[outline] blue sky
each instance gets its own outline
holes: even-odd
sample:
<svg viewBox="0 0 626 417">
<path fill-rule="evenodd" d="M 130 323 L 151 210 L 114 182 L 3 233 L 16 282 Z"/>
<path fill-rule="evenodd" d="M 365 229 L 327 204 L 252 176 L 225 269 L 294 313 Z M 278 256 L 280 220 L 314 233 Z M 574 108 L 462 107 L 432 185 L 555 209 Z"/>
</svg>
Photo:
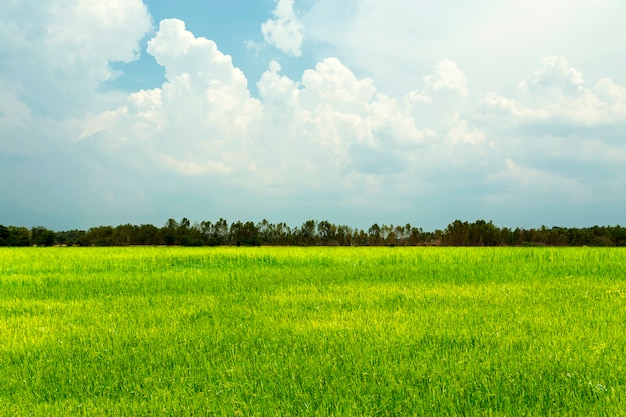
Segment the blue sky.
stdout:
<svg viewBox="0 0 626 417">
<path fill-rule="evenodd" d="M 162 225 L 167 219 L 283 221 L 295 226 L 311 218 L 365 228 L 374 223 L 407 224 L 434 230 L 456 220 L 488 219 L 503 227 L 626 225 L 626 53 L 625 2 L 614 0 L 510 0 L 485 2 L 380 0 L 147 1 L 31 0 L 4 4 L 0 10 L 0 223 L 65 229 L 125 223 Z"/>
</svg>

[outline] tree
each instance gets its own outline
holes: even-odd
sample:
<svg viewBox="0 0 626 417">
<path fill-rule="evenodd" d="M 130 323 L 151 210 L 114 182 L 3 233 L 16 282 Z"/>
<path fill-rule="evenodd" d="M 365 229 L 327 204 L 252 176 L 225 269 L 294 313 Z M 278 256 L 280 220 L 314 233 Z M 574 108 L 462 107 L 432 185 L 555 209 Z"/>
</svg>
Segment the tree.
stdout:
<svg viewBox="0 0 626 417">
<path fill-rule="evenodd" d="M 230 232 L 229 229 L 228 224 L 226 220 L 221 218 L 215 223 L 214 227 L 213 238 L 214 236 L 217 245 L 226 245 L 228 241 L 228 237 Z"/>
<path fill-rule="evenodd" d="M 626 228 L 625 228 L 618 225 L 616 227 L 612 227 L 610 231 L 610 235 L 613 240 L 613 244 L 616 246 L 626 246 Z"/>
<path fill-rule="evenodd" d="M 448 225 L 444 232 L 443 239 L 443 244 L 453 246 L 467 246 L 470 244 L 469 235 L 469 226 L 468 222 L 462 222 L 457 219 L 452 223 Z"/>
<path fill-rule="evenodd" d="M 381 230 L 380 226 L 376 223 L 370 227 L 368 231 L 369 235 L 369 239 L 368 243 L 371 245 L 375 245 L 376 246 L 381 244 L 382 239 L 381 234 Z"/>
<path fill-rule="evenodd" d="M 52 246 L 55 242 L 55 236 L 56 238 L 55 231 L 49 230 L 42 226 L 38 226 L 31 229 L 31 244 L 39 246 Z"/>
<path fill-rule="evenodd" d="M 275 236 L 275 226 L 267 221 L 268 220 L 264 219 L 256 225 L 259 235 L 262 244 L 273 243 Z"/>
<path fill-rule="evenodd" d="M 321 240 L 321 244 L 328 245 L 337 238 L 336 237 L 337 229 L 335 225 L 325 220 L 317 224 L 318 235 Z"/>
<path fill-rule="evenodd" d="M 19 227 L 9 226 L 8 229 L 9 233 L 6 242 L 6 246 L 14 246 L 18 247 L 27 246 L 31 245 L 30 234 L 29 230 L 24 227 Z"/>
<path fill-rule="evenodd" d="M 97 246 L 113 246 L 113 226 L 99 226 L 90 229 L 87 233 L 87 238 L 90 244 Z"/>
<path fill-rule="evenodd" d="M 135 243 L 142 245 L 158 245 L 164 243 L 161 239 L 159 230 L 156 226 L 149 224 L 141 224 L 136 230 L 136 234 Z"/>
<path fill-rule="evenodd" d="M 301 226 L 300 233 L 301 243 L 305 245 L 311 245 L 315 244 L 316 234 L 316 220 L 308 220 Z"/>
<path fill-rule="evenodd" d="M 87 245 L 86 236 L 86 232 L 83 230 L 78 230 L 74 229 L 74 230 L 55 232 L 57 244 L 70 245 Z"/>
<path fill-rule="evenodd" d="M 231 227 L 231 238 L 233 243 L 237 246 L 261 246 L 261 240 L 257 226 L 253 222 L 249 221 L 244 224 L 240 221 L 232 224 Z"/>
<path fill-rule="evenodd" d="M 163 234 L 164 240 L 166 245 L 173 245 L 179 242 L 178 237 L 178 231 L 179 227 L 178 222 L 174 219 L 170 217 L 163 228 Z"/>
<path fill-rule="evenodd" d="M 9 228 L 3 225 L 0 225 L 0 246 L 7 246 L 10 233 Z"/>
<path fill-rule="evenodd" d="M 336 235 L 338 244 L 342 246 L 351 246 L 353 239 L 353 230 L 349 226 L 343 225 L 339 225 L 341 226 L 337 226 L 337 231 Z"/>
<path fill-rule="evenodd" d="M 88 230 L 51 231 L 42 226 L 30 228 L 0 225 L 0 246 L 47 246 L 55 244 L 108 246 L 112 245 L 123 246 L 136 244 L 151 245 L 169 244 L 196 245 L 259 245 L 263 244 L 280 245 L 437 245 L 515 245 L 626 246 L 626 228 L 619 226 L 595 226 L 584 228 L 542 227 L 535 229 L 496 227 L 491 221 L 477 220 L 473 223 L 457 220 L 447 226 L 444 231 L 425 232 L 420 228 L 413 227 L 408 223 L 404 226 L 383 225 L 373 224 L 366 233 L 363 229 L 355 229 L 342 225 L 337 226 L 326 220 L 320 221 L 308 220 L 299 227 L 291 228 L 285 223 L 272 224 L 265 219 L 257 223 L 236 221 L 230 228 L 225 219 L 221 218 L 215 223 L 208 221 L 192 224 L 186 217 L 179 222 L 170 218 L 161 229 L 149 224 L 138 226 L 130 224 L 94 227 Z"/>
<path fill-rule="evenodd" d="M 487 222 L 483 220 L 478 220 L 474 223 L 469 226 L 470 232 L 470 244 L 480 246 L 493 246 L 499 243 L 500 237 L 500 233 L 499 229 L 495 227 L 491 221 Z"/>
<path fill-rule="evenodd" d="M 504 245 L 514 245 L 514 242 L 513 233 L 509 228 L 505 227 L 500 230 L 501 242 Z"/>
<path fill-rule="evenodd" d="M 178 225 L 177 231 L 178 243 L 179 243 L 185 246 L 190 246 L 191 242 L 190 231 L 191 233 L 191 222 L 186 217 L 182 219 Z"/>
<path fill-rule="evenodd" d="M 395 246 L 397 242 L 396 236 L 394 230 L 395 230 L 393 224 L 389 225 L 384 224 L 381 228 L 381 237 L 383 241 L 384 244 L 390 246 Z"/>
<path fill-rule="evenodd" d="M 205 242 L 209 246 L 227 245 L 230 237 L 229 227 L 227 221 L 221 217 L 215 224 L 210 221 L 205 221 L 201 222 L 198 228 L 200 232 L 198 238 Z"/>
<path fill-rule="evenodd" d="M 136 226 L 129 224 L 119 225 L 113 229 L 113 237 L 112 235 L 113 244 L 117 246 L 128 246 L 134 244 L 134 240 L 136 233 Z"/>
<path fill-rule="evenodd" d="M 423 239 L 424 234 L 423 230 L 421 228 L 411 227 L 408 225 L 405 227 L 410 227 L 409 237 L 409 241 L 411 245 L 417 245 L 424 242 L 424 237 Z"/>
<path fill-rule="evenodd" d="M 276 225 L 274 235 L 274 244 L 283 245 L 288 245 L 293 244 L 293 234 L 291 229 L 286 223 L 282 222 Z"/>
</svg>

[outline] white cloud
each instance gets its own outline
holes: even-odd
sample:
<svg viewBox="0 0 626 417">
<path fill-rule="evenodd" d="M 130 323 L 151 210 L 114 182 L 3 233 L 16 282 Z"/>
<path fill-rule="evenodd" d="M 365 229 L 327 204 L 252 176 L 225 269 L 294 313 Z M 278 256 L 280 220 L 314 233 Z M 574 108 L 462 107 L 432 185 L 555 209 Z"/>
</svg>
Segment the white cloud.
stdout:
<svg viewBox="0 0 626 417">
<path fill-rule="evenodd" d="M 599 200 L 614 204 L 625 204 L 616 191 L 626 186 L 624 168 L 626 121 L 626 87 L 619 77 L 591 77 L 563 57 L 548 55 L 510 83 L 510 91 L 477 88 L 473 74 L 478 61 L 488 75 L 504 64 L 480 57 L 471 63 L 442 47 L 435 56 L 428 50 L 421 57 L 423 42 L 412 46 L 413 37 L 389 44 L 390 52 L 377 50 L 379 40 L 373 39 L 372 54 L 378 61 L 350 50 L 341 58 L 324 56 L 300 77 L 282 75 L 280 63 L 272 61 L 257 83 L 258 99 L 251 93 L 245 73 L 211 40 L 192 34 L 179 19 L 162 20 L 146 51 L 165 69 L 166 82 L 154 88 L 108 98 L 96 88 L 114 75 L 110 61 L 135 59 L 138 41 L 150 26 L 150 19 L 140 1 L 118 1 L 118 10 L 77 0 L 48 4 L 29 15 L 18 2 L 11 3 L 16 18 L 7 19 L 6 9 L 0 10 L 0 33 L 13 41 L 0 47 L 6 57 L 0 72 L 0 144 L 1 174 L 7 174 L 16 155 L 27 158 L 43 193 L 54 193 L 51 181 L 68 182 L 66 201 L 89 210 L 126 212 L 157 205 L 198 207 L 196 212 L 184 212 L 184 216 L 248 216 L 255 213 L 307 210 L 305 216 L 320 216 L 319 209 L 349 220 L 358 215 L 375 217 L 380 222 L 402 213 L 414 219 L 425 213 L 451 222 L 451 212 L 472 207 L 460 215 L 492 218 L 494 200 L 502 211 L 543 201 L 583 204 Z M 382 89 L 388 66 L 412 70 L 397 89 Z M 399 26 L 419 28 L 425 36 L 445 36 L 430 18 L 422 17 L 424 29 L 401 15 Z M 374 19 L 373 10 L 389 16 L 380 1 L 356 1 L 357 15 Z M 293 13 L 293 2 L 279 2 L 272 23 Z M 364 20 L 344 24 L 356 46 Z M 414 3 L 391 0 L 391 11 L 414 10 Z M 40 68 L 42 78 L 19 73 L 18 68 Z M 386 31 L 376 32 L 373 19 L 369 35 L 388 39 Z M 64 5 L 78 23 L 60 15 Z M 294 48 L 284 47 L 285 52 L 301 51 L 301 39 Z M 216 211 L 195 215 L 209 205 Z M 74 39 L 84 32 L 85 44 Z M 459 10 L 473 10 L 460 2 Z M 55 168 L 63 174 L 54 179 Z"/>
<path fill-rule="evenodd" d="M 542 68 L 532 74 L 528 80 L 520 84 L 520 89 L 522 93 L 531 96 L 538 96 L 550 98 L 558 98 L 563 95 L 570 96 L 577 96 L 581 91 L 584 81 L 582 73 L 576 69 L 569 66 L 566 60 L 562 57 L 553 56 L 542 59 Z"/>
<path fill-rule="evenodd" d="M 411 112 L 411 116 L 418 125 L 427 127 L 440 137 L 445 137 L 449 129 L 457 124 L 468 103 L 469 97 L 468 81 L 465 75 L 454 62 L 448 59 L 442 59 L 434 66 L 431 74 L 422 77 L 422 86 L 406 94 L 403 99 L 404 103 Z"/>
<path fill-rule="evenodd" d="M 500 118 L 499 124 L 503 123 L 503 118 L 516 125 L 534 126 L 549 132 L 553 129 L 567 128 L 572 131 L 602 126 L 623 126 L 625 111 L 624 104 L 626 96 L 624 88 L 609 79 L 601 79 L 593 89 L 586 86 L 581 72 L 570 66 L 564 57 L 549 57 L 542 59 L 542 68 L 532 73 L 528 79 L 519 83 L 516 99 L 505 98 L 494 93 L 487 94 L 482 101 L 481 117 L 493 119 Z"/>
<path fill-rule="evenodd" d="M 133 61 L 139 52 L 139 41 L 151 28 L 151 19 L 142 0 L 116 0 L 109 2 L 97 2 L 89 0 L 4 1 L 0 10 L 0 113 L 0 177 L 13 179 L 2 183 L 3 205 L 14 211 L 3 211 L 3 215 L 21 216 L 25 212 L 23 224 L 41 224 L 52 220 L 70 224 L 82 223 L 76 216 L 105 211 L 107 206 L 100 197 L 105 194 L 125 195 L 125 208 L 136 207 L 133 203 L 139 193 L 131 178 L 123 178 L 125 170 L 117 168 L 115 159 L 105 160 L 97 143 L 75 143 L 84 128 L 82 119 L 88 114 L 116 107 L 123 96 L 117 92 L 100 90 L 102 83 L 116 76 L 111 63 Z"/>
<path fill-rule="evenodd" d="M 561 55 L 585 69 L 586 75 L 593 82 L 607 76 L 626 84 L 626 61 L 623 52 L 626 48 L 626 28 L 622 22 L 622 16 L 626 15 L 626 3 L 620 0 L 584 1 L 553 0 L 549 2 L 539 1 L 506 0 L 495 2 L 470 2 L 458 0 L 425 3 L 407 0 L 356 0 L 349 2 L 338 2 L 334 0 L 318 0 L 302 18 L 307 28 L 307 41 L 325 54 L 334 54 L 358 74 L 372 77 L 381 91 L 397 95 L 404 94 L 415 86 L 415 82 L 428 72 L 433 63 L 447 57 L 458 64 L 471 81 L 474 91 L 494 90 L 509 94 L 516 81 L 523 79 L 535 66 L 535 61 L 542 56 Z"/>
<path fill-rule="evenodd" d="M 91 112 L 100 112 L 117 104 L 116 100 L 120 95 L 114 92 L 104 93 L 99 90 L 101 83 L 115 76 L 111 66 L 112 61 L 128 62 L 135 59 L 139 51 L 139 41 L 151 27 L 151 20 L 144 4 L 139 0 L 118 0 L 104 3 L 85 0 L 5 2 L 0 10 L 0 87 L 0 155 L 13 160 L 24 160 L 24 165 L 33 164 L 29 171 L 34 173 L 43 171 L 43 167 L 52 167 L 54 171 L 37 177 L 36 183 L 44 183 L 46 177 L 56 183 L 67 182 L 67 189 L 72 189 L 76 183 L 87 178 L 89 174 L 77 175 L 68 171 L 86 170 L 90 158 L 82 154 L 83 150 L 76 147 L 76 142 L 84 128 L 82 118 Z M 42 194 L 57 192 L 63 195 L 58 186 L 43 187 Z M 26 179 L 36 174 L 27 174 Z"/>
<path fill-rule="evenodd" d="M 213 41 L 196 37 L 186 30 L 183 21 L 165 20 L 154 38 L 148 42 L 148 51 L 165 69 L 167 81 L 161 88 L 137 92 L 129 96 L 126 105 L 115 110 L 104 112 L 88 121 L 82 136 L 85 140 L 103 134 L 106 149 L 138 166 L 158 166 L 188 176 L 228 176 L 228 180 L 250 190 L 263 186 L 289 193 L 304 186 L 314 189 L 341 189 L 345 186 L 359 187 L 353 182 L 337 181 L 353 173 L 366 175 L 382 165 L 385 171 L 403 171 L 414 158 L 414 151 L 433 133 L 416 125 L 405 103 L 377 93 L 372 80 L 358 78 L 336 58 L 328 58 L 303 73 L 301 81 L 296 82 L 280 74 L 280 65 L 273 61 L 257 85 L 261 100 L 251 98 L 244 73 L 232 65 L 230 58 L 220 52 Z"/>
<path fill-rule="evenodd" d="M 45 27 L 46 34 L 42 41 L 50 63 L 54 68 L 75 76 L 84 76 L 85 71 L 96 82 L 106 81 L 113 75 L 109 63 L 114 62 L 129 62 L 135 60 L 139 53 L 139 40 L 151 27 L 146 7 L 141 1 L 125 0 L 112 0 L 105 2 L 82 0 L 66 0 L 59 2 L 49 2 L 45 7 L 48 13 L 48 21 Z"/>
<path fill-rule="evenodd" d="M 621 126 L 618 111 L 624 103 L 624 88 L 609 79 L 600 81 L 593 90 L 587 87 L 581 72 L 571 67 L 563 58 L 548 57 L 519 87 L 513 99 L 493 93 L 485 95 L 470 93 L 468 78 L 452 60 L 440 60 L 413 91 L 400 100 L 378 92 L 373 80 L 358 77 L 337 58 L 325 58 L 296 81 L 282 75 L 280 63 L 272 62 L 257 84 L 260 99 L 251 98 L 245 76 L 212 41 L 192 35 L 179 20 L 166 20 L 149 44 L 149 51 L 165 69 L 168 81 L 160 88 L 131 94 L 125 107 L 103 113 L 89 122 L 91 135 L 105 135 L 111 155 L 132 155 L 134 165 L 173 172 L 209 183 L 219 181 L 247 195 L 271 195 L 278 199 L 300 200 L 311 196 L 338 206 L 352 207 L 373 199 L 402 195 L 404 200 L 436 194 L 438 189 L 459 190 L 462 185 L 501 188 L 471 197 L 479 205 L 514 194 L 536 199 L 558 190 L 570 201 L 580 202 L 594 194 L 595 180 L 582 178 L 576 171 L 576 165 L 606 163 L 610 170 L 620 170 L 610 155 L 621 150 L 601 139 L 591 146 L 587 136 L 571 140 L 565 153 L 563 132 L 585 123 L 589 127 Z M 600 159 L 591 163 L 584 158 L 591 148 Z"/>
<path fill-rule="evenodd" d="M 19 86 L 12 86 L 8 83 L 0 83 L 0 118 L 1 124 L 5 129 L 8 128 L 27 127 L 31 114 L 30 108 L 18 98 L 21 93 Z"/>
<path fill-rule="evenodd" d="M 448 59 L 443 59 L 435 66 L 433 75 L 428 75 L 423 78 L 428 90 L 436 91 L 445 89 L 458 92 L 461 97 L 466 97 L 469 93 L 467 86 L 468 80 L 464 73 L 460 71 L 455 62 Z"/>
<path fill-rule="evenodd" d="M 362 109 L 368 101 L 374 97 L 376 90 L 371 79 L 358 80 L 354 74 L 336 58 L 327 58 L 317 64 L 315 70 L 306 70 L 303 75 L 302 79 L 302 83 L 304 87 L 304 100 L 310 103 L 332 105 L 346 110 L 346 111 Z"/>
<path fill-rule="evenodd" d="M 301 50 L 304 39 L 304 26 L 298 19 L 293 8 L 294 0 L 276 0 L 277 4 L 276 8 L 273 12 L 274 18 L 268 20 L 262 24 L 261 29 L 266 43 L 274 46 L 284 52 L 296 56 L 301 56 L 302 52 Z"/>
<path fill-rule="evenodd" d="M 159 164 L 185 175 L 197 175 L 215 173 L 224 174 L 232 171 L 232 164 L 240 161 L 238 154 L 244 151 L 249 136 L 254 136 L 261 110 L 258 100 L 251 98 L 247 86 L 247 81 L 241 70 L 233 66 L 231 58 L 218 50 L 214 42 L 207 39 L 194 37 L 179 19 L 163 20 L 156 35 L 148 44 L 148 51 L 165 68 L 167 81 L 161 88 L 140 91 L 129 96 L 126 105 L 114 111 L 105 112 L 88 121 L 83 138 L 100 133 L 106 134 L 107 146 L 111 151 L 125 155 L 119 148 L 130 147 L 141 153 L 125 154 L 135 158 L 148 158 L 144 165 Z"/>
<path fill-rule="evenodd" d="M 231 168 L 221 162 L 209 161 L 202 163 L 195 162 L 192 155 L 188 154 L 186 158 L 181 160 L 168 155 L 160 154 L 161 158 L 164 164 L 180 174 L 193 176 L 198 175 L 212 174 L 223 175 L 227 175 L 232 172 Z"/>
<path fill-rule="evenodd" d="M 537 198 L 570 203 L 578 203 L 593 200 L 593 190 L 581 179 L 539 168 L 524 165 L 506 158 L 504 171 L 493 174 L 488 178 L 492 181 L 503 183 L 505 187 L 500 192 L 498 197 L 491 196 L 495 199 L 507 199 L 516 200 Z"/>
<path fill-rule="evenodd" d="M 448 137 L 454 144 L 461 143 L 466 143 L 474 145 L 478 145 L 485 141 L 486 137 L 484 132 L 479 129 L 472 129 L 468 127 L 468 123 L 466 120 L 462 120 L 454 126 L 452 128 L 448 133 Z"/>
<path fill-rule="evenodd" d="M 274 105 L 278 106 L 283 105 L 287 108 L 294 108 L 299 91 L 295 82 L 285 76 L 280 75 L 281 66 L 277 61 L 272 61 L 269 66 L 269 70 L 263 73 L 261 79 L 257 84 L 260 96 L 264 103 L 269 106 Z"/>
<path fill-rule="evenodd" d="M 597 82 L 594 88 L 594 91 L 598 99 L 605 103 L 608 107 L 607 111 L 611 114 L 611 118 L 615 120 L 626 119 L 626 87 L 618 84 L 609 78 L 603 78 Z"/>
<path fill-rule="evenodd" d="M 16 86 L 20 99 L 36 113 L 58 118 L 87 113 L 91 107 L 99 112 L 118 97 L 114 94 L 107 95 L 98 91 L 99 84 L 116 76 L 110 65 L 114 62 L 129 62 L 137 58 L 139 53 L 139 40 L 151 29 L 151 19 L 142 0 L 118 0 L 103 2 L 88 0 L 70 0 L 56 1 L 36 1 L 11 2 L 3 5 L 0 15 L 0 37 L 8 42 L 0 42 L 0 53 L 7 57 L 0 68 L 0 81 Z"/>
</svg>

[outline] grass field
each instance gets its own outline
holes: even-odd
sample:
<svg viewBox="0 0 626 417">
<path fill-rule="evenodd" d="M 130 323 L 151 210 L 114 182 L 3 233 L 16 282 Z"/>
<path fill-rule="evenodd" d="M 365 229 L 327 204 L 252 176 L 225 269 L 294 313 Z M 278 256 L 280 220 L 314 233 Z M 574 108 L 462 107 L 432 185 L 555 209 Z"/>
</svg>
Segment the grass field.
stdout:
<svg viewBox="0 0 626 417">
<path fill-rule="evenodd" d="M 613 416 L 626 415 L 626 250 L 620 249 L 564 248 L 46 248 L 0 249 L 0 416 L 45 415 L 284 415 Z"/>
</svg>

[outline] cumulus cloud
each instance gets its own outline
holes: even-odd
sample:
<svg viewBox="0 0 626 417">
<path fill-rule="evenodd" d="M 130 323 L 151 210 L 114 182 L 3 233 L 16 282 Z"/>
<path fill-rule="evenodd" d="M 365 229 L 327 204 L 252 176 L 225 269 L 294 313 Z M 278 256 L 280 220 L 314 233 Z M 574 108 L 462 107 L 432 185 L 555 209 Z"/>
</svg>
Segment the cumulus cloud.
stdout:
<svg viewBox="0 0 626 417">
<path fill-rule="evenodd" d="M 174 172 L 182 176 L 223 182 L 248 195 L 264 194 L 280 198 L 300 199 L 315 196 L 334 205 L 352 207 L 383 196 L 402 195 L 400 201 L 439 193 L 429 183 L 450 190 L 481 185 L 497 188 L 482 195 L 483 203 L 506 200 L 511 193 L 541 198 L 552 190 L 566 190 L 567 201 L 581 201 L 592 195 L 596 180 L 579 176 L 577 164 L 588 164 L 583 155 L 591 149 L 614 170 L 619 169 L 607 156 L 621 151 L 604 138 L 578 137 L 566 145 L 564 131 L 585 123 L 591 127 L 609 124 L 615 130 L 624 125 L 619 116 L 624 104 L 624 87 L 606 78 L 590 89 L 581 72 L 570 66 L 564 58 L 548 57 L 519 85 L 514 98 L 492 93 L 484 95 L 470 93 L 468 78 L 453 60 L 441 59 L 415 89 L 400 99 L 380 93 L 372 79 L 359 77 L 337 58 L 325 58 L 295 81 L 281 73 L 281 64 L 272 62 L 257 84 L 259 99 L 251 96 L 245 74 L 210 40 L 192 35 L 179 20 L 164 20 L 147 50 L 165 69 L 167 81 L 159 88 L 137 92 L 129 96 L 126 105 L 90 119 L 83 138 L 102 137 L 111 155 L 132 155 L 131 164 Z M 481 194 L 472 197 L 480 202 Z"/>
<path fill-rule="evenodd" d="M 443 59 L 435 66 L 433 74 L 425 76 L 424 79 L 427 89 L 432 91 L 445 90 L 456 91 L 460 96 L 465 97 L 470 93 L 467 87 L 467 78 L 463 72 L 457 67 L 456 63 L 448 59 Z"/>
<path fill-rule="evenodd" d="M 164 67 L 167 80 L 160 88 L 139 91 L 129 96 L 126 105 L 94 116 L 86 124 L 81 138 L 88 141 L 98 137 L 109 153 L 129 157 L 128 163 L 144 166 L 158 166 L 185 176 L 228 177 L 228 181 L 250 190 L 269 188 L 288 195 L 298 189 L 324 189 L 364 188 L 370 174 L 381 172 L 403 172 L 416 160 L 418 149 L 434 136 L 432 131 L 415 123 L 409 104 L 378 93 L 371 79 L 359 78 L 336 58 L 325 58 L 312 69 L 306 70 L 297 82 L 281 74 L 281 65 L 273 61 L 257 83 L 260 99 L 253 98 L 248 90 L 246 77 L 210 40 L 194 36 L 180 20 L 162 20 L 158 33 L 148 42 L 148 52 Z"/>
<path fill-rule="evenodd" d="M 519 202 L 526 199 L 525 205 L 534 200 L 538 202 L 537 208 L 541 207 L 547 203 L 565 205 L 573 203 L 578 204 L 594 200 L 594 190 L 586 184 L 586 179 L 547 169 L 526 165 L 507 158 L 502 171 L 490 175 L 489 180 L 501 184 L 499 195 L 490 197 L 494 200 L 506 200 Z"/>
<path fill-rule="evenodd" d="M 488 177 L 506 187 L 501 188 L 499 196 L 506 199 L 519 201 L 521 196 L 527 196 L 526 204 L 534 200 L 579 204 L 610 200 L 616 189 L 624 186 L 623 163 L 617 161 L 624 153 L 625 145 L 623 139 L 626 128 L 624 108 L 625 99 L 624 88 L 609 79 L 602 79 L 592 87 L 586 85 L 582 72 L 570 66 L 564 57 L 548 57 L 542 59 L 540 68 L 530 74 L 528 78 L 518 84 L 517 94 L 513 97 L 506 97 L 493 93 L 486 94 L 477 105 L 473 118 L 475 123 L 488 131 L 495 143 L 499 154 L 505 162 L 497 164 L 502 170 Z"/>
<path fill-rule="evenodd" d="M 446 57 L 455 61 L 471 81 L 473 90 L 506 92 L 533 69 L 538 56 L 564 55 L 585 69 L 587 77 L 593 81 L 607 76 L 624 81 L 626 74 L 626 67 L 622 58 L 626 45 L 626 30 L 620 18 L 626 14 L 626 3 L 620 0 L 584 1 L 553 0 L 549 2 L 508 0 L 497 2 L 473 2 L 453 1 L 424 3 L 404 0 L 357 0 L 339 3 L 335 0 L 316 0 L 301 18 L 307 26 L 307 41 L 341 58 L 344 63 L 357 72 L 374 77 L 380 90 L 398 95 L 406 93 L 407 88 L 414 88 L 416 79 L 428 71 L 434 62 Z"/>
<path fill-rule="evenodd" d="M 565 58 L 556 56 L 542 58 L 542 68 L 532 74 L 528 80 L 521 83 L 520 88 L 521 92 L 529 96 L 536 96 L 557 99 L 562 96 L 577 96 L 581 91 L 584 81 L 582 73 L 576 69 L 569 66 Z"/>
<path fill-rule="evenodd" d="M 305 215 L 319 217 L 325 208 L 334 221 L 350 220 L 359 212 L 398 218 L 397 213 L 417 216 L 428 211 L 433 218 L 451 221 L 450 208 L 464 207 L 461 216 L 493 217 L 492 204 L 497 201 L 503 212 L 542 201 L 582 204 L 593 200 L 623 203 L 615 194 L 626 185 L 623 164 L 626 153 L 626 86 L 610 77 L 589 83 L 585 74 L 562 57 L 547 56 L 513 84 L 510 93 L 477 89 L 465 66 L 455 60 L 437 58 L 428 63 L 429 69 L 416 71 L 398 95 L 382 91 L 379 80 L 335 57 L 325 57 L 298 77 L 283 75 L 280 63 L 272 62 L 256 83 L 258 98 L 252 93 L 246 76 L 214 41 L 192 34 L 181 20 L 165 19 L 148 43 L 147 53 L 164 68 L 166 81 L 162 85 L 110 98 L 97 91 L 98 85 L 114 76 L 111 61 L 131 61 L 138 55 L 137 42 L 151 26 L 142 2 L 119 0 L 117 12 L 98 5 L 91 10 L 83 0 L 65 0 L 70 14 L 84 23 L 70 22 L 49 2 L 28 18 L 22 3 L 11 2 L 15 18 L 6 19 L 6 9 L 0 10 L 0 32 L 16 41 L 0 44 L 0 51 L 8 58 L 0 73 L 0 136 L 0 172 L 8 176 L 18 157 L 26 157 L 34 169 L 44 196 L 67 182 L 67 200 L 86 210 L 127 212 L 156 205 L 200 207 L 184 216 L 211 216 L 201 208 L 212 207 L 217 215 L 250 218 L 250 208 L 279 212 L 308 207 Z M 16 70 L 26 64 L 40 63 L 47 88 L 28 83 Z M 271 24 L 289 26 L 289 15 L 296 22 L 292 1 L 279 1 Z M 57 107 L 53 93 L 73 96 Z M 286 53 L 300 53 L 301 38 L 296 47 L 284 46 Z M 75 42 L 75 35 L 86 31 L 86 44 Z M 266 26 L 269 37 L 283 36 L 270 25 Z M 28 22 L 49 22 L 50 32 Z M 52 172 L 63 173 L 58 180 L 43 179 Z M 278 38 L 266 38 L 280 48 Z M 109 17 L 95 22 L 95 14 Z M 72 164 L 56 163 L 71 158 Z M 23 45 L 28 54 L 18 54 Z"/>
<path fill-rule="evenodd" d="M 255 125 L 258 121 L 261 109 L 258 100 L 251 98 L 247 86 L 247 81 L 241 70 L 233 66 L 231 58 L 218 50 L 214 42 L 204 38 L 197 38 L 187 31 L 183 22 L 175 19 L 161 21 L 159 32 L 148 42 L 148 52 L 164 67 L 167 80 L 160 88 L 139 91 L 129 96 L 126 105 L 115 110 L 102 113 L 87 122 L 82 137 L 86 139 L 99 133 L 104 133 L 107 138 L 106 146 L 114 152 L 125 146 L 141 149 L 141 154 L 154 159 L 146 164 L 159 163 L 187 176 L 210 173 L 225 174 L 232 171 L 228 164 L 240 160 L 239 154 L 250 136 L 254 136 Z"/>
<path fill-rule="evenodd" d="M 139 56 L 139 46 L 138 42 L 151 27 L 150 20 L 146 7 L 141 1 L 131 0 L 115 0 L 104 2 L 97 2 L 81 0 L 67 0 L 62 2 L 48 2 L 44 7 L 48 14 L 48 23 L 46 27 L 46 34 L 42 41 L 50 63 L 55 68 L 75 76 L 85 74 L 97 82 L 107 81 L 112 75 L 110 62 L 131 62 Z"/>
<path fill-rule="evenodd" d="M 109 2 L 96 2 L 88 0 L 38 1 L 27 0 L 3 2 L 0 12 L 0 133 L 0 178 L 11 178 L 0 185 L 1 202 L 0 217 L 14 219 L 16 224 L 59 222 L 69 225 L 76 224 L 77 213 L 101 212 L 108 205 L 102 199 L 103 195 L 123 194 L 126 208 L 136 207 L 133 203 L 140 194 L 130 178 L 120 178 L 124 170 L 116 166 L 117 159 L 106 160 L 97 144 L 77 143 L 87 114 L 116 107 L 125 96 L 112 91 L 105 92 L 100 89 L 102 83 L 117 76 L 112 63 L 130 62 L 138 57 L 140 41 L 151 28 L 151 18 L 142 0 L 116 0 Z"/>
<path fill-rule="evenodd" d="M 448 133 L 448 138 L 454 143 L 466 143 L 474 145 L 478 145 L 485 141 L 486 137 L 485 132 L 479 129 L 469 129 L 467 120 L 463 120 L 458 123 L 452 127 Z"/>
<path fill-rule="evenodd" d="M 88 0 L 65 0 L 61 2 L 46 0 L 37 2 L 28 1 L 4 3 L 0 15 L 0 37 L 6 41 L 0 42 L 0 53 L 7 57 L 0 68 L 0 80 L 14 86 L 19 99 L 36 113 L 59 118 L 86 112 L 92 106 L 99 111 L 117 97 L 108 97 L 97 90 L 100 84 L 116 76 L 111 64 L 115 62 L 127 63 L 136 59 L 139 53 L 139 41 L 151 28 L 151 18 L 142 0 L 118 0 L 103 2 L 95 2 Z M 94 100 L 94 95 L 99 95 L 98 100 Z"/>
<path fill-rule="evenodd" d="M 441 59 L 432 69 L 431 74 L 422 77 L 422 86 L 410 92 L 404 96 L 404 102 L 410 110 L 413 118 L 419 125 L 427 126 L 440 137 L 445 137 L 452 126 L 458 125 L 468 103 L 469 90 L 467 78 L 454 61 L 447 59 Z"/>
<path fill-rule="evenodd" d="M 549 131 L 550 127 L 558 129 L 568 127 L 572 130 L 586 131 L 582 128 L 611 125 L 616 127 L 623 126 L 624 113 L 624 88 L 609 79 L 602 79 L 592 88 L 585 85 L 583 74 L 575 68 L 571 67 L 564 57 L 547 57 L 542 60 L 542 67 L 531 74 L 527 80 L 519 83 L 516 97 L 512 99 L 500 96 L 492 92 L 483 98 L 481 112 L 484 117 L 506 118 L 512 123 L 525 125 L 530 128 L 535 127 Z"/>
<path fill-rule="evenodd" d="M 299 21 L 293 8 L 294 0 L 277 0 L 277 5 L 273 13 L 274 18 L 268 20 L 262 24 L 261 29 L 266 43 L 273 46 L 286 53 L 296 56 L 301 56 L 301 50 L 304 39 L 304 25 Z"/>
</svg>

